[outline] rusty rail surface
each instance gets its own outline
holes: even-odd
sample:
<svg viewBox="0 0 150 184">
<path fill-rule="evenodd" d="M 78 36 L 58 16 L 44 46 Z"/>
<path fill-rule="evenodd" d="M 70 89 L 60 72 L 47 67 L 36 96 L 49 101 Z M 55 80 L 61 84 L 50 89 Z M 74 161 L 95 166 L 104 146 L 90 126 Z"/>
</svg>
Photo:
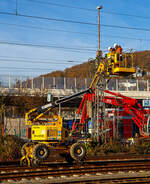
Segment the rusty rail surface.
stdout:
<svg viewBox="0 0 150 184">
<path fill-rule="evenodd" d="M 81 177 L 88 175 L 95 175 L 102 174 L 107 175 L 108 173 L 112 173 L 113 175 L 120 172 L 137 172 L 141 171 L 145 172 L 150 170 L 150 159 L 142 159 L 136 160 L 138 159 L 134 159 L 130 160 L 115 160 L 95 161 L 88 161 L 83 165 L 75 165 L 77 164 L 70 165 L 66 163 L 62 163 L 44 164 L 42 165 L 38 168 L 32 168 L 13 166 L 5 167 L 7 166 L 0 167 L 0 181 L 9 180 L 13 180 L 18 181 L 16 180 L 21 180 L 24 178 L 29 179 L 42 178 L 55 177 L 59 178 L 64 177 L 70 177 L 74 175 L 76 175 Z"/>
</svg>

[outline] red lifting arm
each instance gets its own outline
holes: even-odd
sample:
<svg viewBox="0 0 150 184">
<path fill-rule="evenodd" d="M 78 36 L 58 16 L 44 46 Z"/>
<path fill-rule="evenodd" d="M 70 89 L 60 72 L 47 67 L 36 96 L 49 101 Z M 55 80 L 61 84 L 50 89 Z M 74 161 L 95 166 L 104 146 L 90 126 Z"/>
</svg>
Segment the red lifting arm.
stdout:
<svg viewBox="0 0 150 184">
<path fill-rule="evenodd" d="M 138 102 L 136 99 L 122 95 L 122 94 L 109 91 L 110 90 L 105 90 L 105 94 L 106 93 L 112 96 L 105 96 L 104 99 L 104 103 L 106 104 L 110 104 L 119 107 L 121 107 L 124 111 L 132 116 L 132 120 L 134 121 L 141 131 L 142 135 L 143 134 L 144 116 L 146 113 L 144 109 L 142 107 Z M 94 102 L 95 94 L 96 93 L 87 93 L 86 95 L 85 93 L 82 99 L 81 103 L 77 112 L 78 115 L 81 111 L 81 118 L 79 124 L 80 124 L 82 128 L 88 117 L 87 114 L 87 106 L 86 108 L 87 102 L 88 100 Z M 75 125 L 76 123 L 74 122 L 72 129 L 73 130 L 75 130 L 76 126 Z"/>
</svg>

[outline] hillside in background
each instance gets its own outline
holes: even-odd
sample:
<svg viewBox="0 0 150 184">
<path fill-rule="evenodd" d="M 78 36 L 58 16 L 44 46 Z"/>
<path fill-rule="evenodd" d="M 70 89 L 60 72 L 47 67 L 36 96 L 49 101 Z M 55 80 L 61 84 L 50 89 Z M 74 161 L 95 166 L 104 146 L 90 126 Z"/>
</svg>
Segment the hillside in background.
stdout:
<svg viewBox="0 0 150 184">
<path fill-rule="evenodd" d="M 94 74 L 96 71 L 96 64 L 95 60 L 90 60 L 86 62 L 85 62 L 82 64 L 74 66 L 70 68 L 68 68 L 63 71 L 57 71 L 43 75 L 45 77 L 55 77 L 78 78 L 92 78 Z M 13 100 L 14 98 L 10 100 L 10 98 L 6 104 L 7 106 L 7 103 L 12 104 L 17 107 L 16 110 L 17 114 L 21 115 L 28 111 L 30 109 L 34 107 L 41 106 L 41 104 L 45 103 L 45 99 L 43 98 L 39 98 L 38 93 L 36 97 L 31 99 L 31 97 L 27 96 L 27 95 L 15 98 L 14 102 Z M 150 73 L 150 51 L 143 51 L 139 52 L 135 52 L 135 66 L 139 66 L 146 71 L 149 71 Z M 31 82 L 30 78 L 22 83 L 22 86 L 31 88 Z M 40 88 L 41 88 L 41 79 L 42 78 L 38 77 L 33 79 L 36 85 Z M 20 82 L 18 82 L 17 84 L 16 82 L 16 87 L 18 87 L 20 86 Z M 9 109 L 11 113 L 11 110 L 13 113 L 12 109 Z M 149 79 L 150 77 L 148 78 L 147 76 L 147 79 Z M 46 86 L 46 82 L 45 80 L 45 84 Z M 48 84 L 47 87 L 49 88 Z"/>
<path fill-rule="evenodd" d="M 55 71 L 44 75 L 42 76 L 49 77 L 62 77 L 75 78 L 73 77 L 82 78 L 90 78 L 93 74 L 95 71 L 95 62 L 94 60 L 90 60 L 90 61 L 85 62 L 82 64 L 74 66 L 70 68 L 68 68 L 63 71 Z M 142 51 L 138 52 L 135 52 L 134 54 L 134 58 L 135 66 L 136 66 L 140 67 L 146 71 L 150 71 L 150 51 Z"/>
<path fill-rule="evenodd" d="M 84 62 L 83 64 L 72 66 L 74 67 L 68 68 L 67 68 L 63 71 L 56 71 L 49 73 L 45 75 L 42 76 L 49 77 L 60 77 L 73 78 L 77 77 L 78 78 L 88 78 L 92 75 L 90 74 L 91 70 L 91 62 Z"/>
<path fill-rule="evenodd" d="M 150 51 L 143 51 L 139 52 L 135 52 L 135 65 L 138 66 L 139 66 L 146 71 L 150 71 Z"/>
</svg>

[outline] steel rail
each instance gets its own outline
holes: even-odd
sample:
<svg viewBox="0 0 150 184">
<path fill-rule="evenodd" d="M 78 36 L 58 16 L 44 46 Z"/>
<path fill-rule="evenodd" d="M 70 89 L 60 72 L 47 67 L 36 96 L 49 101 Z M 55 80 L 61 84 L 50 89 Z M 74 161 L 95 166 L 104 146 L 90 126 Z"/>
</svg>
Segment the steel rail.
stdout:
<svg viewBox="0 0 150 184">
<path fill-rule="evenodd" d="M 100 173 L 104 173 L 113 172 L 115 173 L 121 171 L 127 172 L 128 171 L 133 171 L 146 170 L 150 170 L 150 163 L 144 164 L 134 163 L 134 166 L 133 164 L 119 165 L 119 162 L 117 165 L 113 164 L 111 166 L 111 164 L 100 166 L 90 166 L 85 165 L 76 167 L 64 168 L 63 167 L 61 168 L 56 169 L 52 168 L 43 169 L 43 168 L 34 170 L 30 170 L 30 169 L 22 171 L 5 172 L 6 173 L 2 172 L 0 174 L 0 179 L 1 181 L 4 180 L 12 179 L 19 180 L 23 178 L 47 177 L 49 176 L 56 177 L 66 176 L 79 175 L 91 174 Z"/>
<path fill-rule="evenodd" d="M 20 167 L 19 165 L 15 166 L 16 165 L 1 166 L 0 169 L 0 173 L 6 171 L 6 172 L 10 172 L 16 170 L 16 172 L 19 171 L 17 172 L 24 170 L 36 171 L 37 169 L 46 170 L 51 168 L 52 169 L 57 169 L 61 168 L 65 169 L 69 169 L 70 167 L 76 169 L 76 168 L 85 167 L 91 168 L 96 167 L 100 168 L 119 167 L 131 167 L 136 165 L 137 166 L 141 167 L 150 166 L 150 159 L 146 159 L 142 158 L 144 159 L 138 159 L 124 160 L 126 159 L 120 160 L 102 160 L 104 161 L 93 160 L 85 162 L 83 166 L 76 165 L 76 163 L 70 164 L 64 162 L 60 162 L 50 163 L 47 162 L 39 166 L 37 167 L 39 168 L 29 167 L 28 166 Z"/>
</svg>

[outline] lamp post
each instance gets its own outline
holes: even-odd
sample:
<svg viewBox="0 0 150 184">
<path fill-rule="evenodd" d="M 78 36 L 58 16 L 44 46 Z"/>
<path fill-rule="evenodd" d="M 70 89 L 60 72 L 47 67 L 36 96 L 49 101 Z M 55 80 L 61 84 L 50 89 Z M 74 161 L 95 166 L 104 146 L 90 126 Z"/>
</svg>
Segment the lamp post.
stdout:
<svg viewBox="0 0 150 184">
<path fill-rule="evenodd" d="M 96 138 L 98 143 L 99 141 L 100 134 L 99 136 L 100 130 L 102 133 L 102 140 L 103 142 L 103 138 L 104 124 L 104 120 L 102 116 L 103 116 L 104 106 L 103 101 L 102 103 L 103 97 L 104 95 L 103 90 L 99 90 L 100 85 L 99 87 L 97 86 L 96 92 L 95 97 L 96 95 L 96 115 L 97 119 L 96 126 L 97 137 Z M 100 11 L 102 8 L 102 6 L 98 6 L 97 8 L 98 12 L 98 48 L 96 54 L 97 66 L 99 66 L 99 63 L 102 57 L 102 51 L 100 49 Z M 100 124 L 100 115 L 101 117 L 101 127 Z M 101 103 L 100 104 L 99 99 L 101 99 Z"/>
<path fill-rule="evenodd" d="M 100 11 L 102 8 L 102 6 L 98 6 L 97 8 L 98 12 L 98 49 L 96 53 L 96 57 L 103 55 L 102 54 L 101 50 L 100 49 Z"/>
</svg>

